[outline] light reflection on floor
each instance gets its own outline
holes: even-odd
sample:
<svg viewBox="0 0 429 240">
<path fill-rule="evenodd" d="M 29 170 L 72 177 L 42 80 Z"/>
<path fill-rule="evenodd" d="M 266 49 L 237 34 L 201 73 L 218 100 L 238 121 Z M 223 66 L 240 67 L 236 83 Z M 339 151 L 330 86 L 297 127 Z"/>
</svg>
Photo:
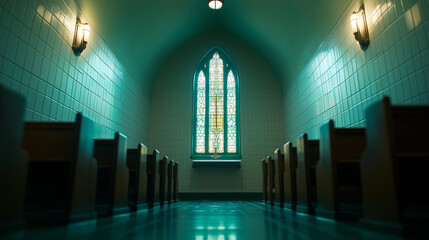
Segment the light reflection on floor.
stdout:
<svg viewBox="0 0 429 240">
<path fill-rule="evenodd" d="M 94 239 L 151 239 L 222 240 L 261 239 L 385 239 L 400 239 L 400 238 L 382 233 L 365 230 L 359 227 L 357 223 L 348 223 L 338 222 L 305 214 L 299 214 L 291 210 L 268 206 L 259 202 L 179 202 L 167 207 L 143 210 L 133 214 L 124 214 L 109 218 L 103 218 L 95 220 L 60 226 L 28 226 L 23 230 L 0 236 L 0 239 Z"/>
</svg>

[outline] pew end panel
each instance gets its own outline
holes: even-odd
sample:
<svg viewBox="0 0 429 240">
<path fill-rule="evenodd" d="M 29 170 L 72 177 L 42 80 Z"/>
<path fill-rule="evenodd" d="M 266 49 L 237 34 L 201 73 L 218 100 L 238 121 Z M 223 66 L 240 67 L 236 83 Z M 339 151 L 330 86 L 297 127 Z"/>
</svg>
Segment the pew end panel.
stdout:
<svg viewBox="0 0 429 240">
<path fill-rule="evenodd" d="M 130 209 L 130 211 L 136 211 L 137 209 L 137 197 L 139 193 L 138 192 L 140 174 L 139 169 L 139 156 L 138 151 L 139 146 L 138 145 L 137 149 L 127 149 L 127 159 L 126 163 L 128 168 L 129 173 L 128 198 L 128 205 Z"/>
<path fill-rule="evenodd" d="M 293 146 L 292 142 L 287 142 L 284 146 L 284 177 L 284 199 L 285 201 L 284 206 L 291 209 L 296 209 L 297 190 L 296 181 L 297 158 L 297 149 Z"/>
<path fill-rule="evenodd" d="M 25 223 L 24 218 L 25 194 L 28 163 L 28 159 L 26 154 L 21 147 L 23 134 L 24 120 L 24 110 L 26 102 L 25 98 L 17 93 L 5 88 L 0 85 L 0 172 L 2 179 L 0 182 L 0 191 L 3 196 L 0 200 L 0 232 L 12 230 L 22 227 Z"/>
<path fill-rule="evenodd" d="M 147 164 L 146 168 L 148 179 L 147 183 L 148 195 L 148 201 L 149 207 L 153 207 L 156 203 L 159 203 L 159 193 L 160 195 L 159 186 L 160 188 L 159 179 L 159 169 L 160 153 L 159 151 L 155 149 L 152 154 L 148 154 L 147 157 Z"/>
<path fill-rule="evenodd" d="M 88 219 L 95 217 L 95 211 L 96 186 L 97 176 L 97 161 L 93 158 L 94 150 L 94 124 L 92 120 L 86 117 L 81 114 L 77 114 L 76 119 L 76 125 L 79 132 L 78 136 L 79 140 L 78 141 L 77 158 L 75 167 L 76 167 L 74 178 L 73 191 L 72 206 L 70 211 L 72 216 L 77 216 L 77 220 L 79 220 L 79 215 L 88 215 L 84 217 Z"/>
<path fill-rule="evenodd" d="M 318 215 L 331 218 L 355 220 L 361 216 L 361 201 L 360 156 L 366 148 L 365 129 L 361 128 L 335 128 L 332 119 L 330 121 L 322 125 L 320 129 L 320 159 L 317 165 L 316 173 L 318 187 L 317 188 L 317 197 L 318 201 L 316 210 Z"/>
<path fill-rule="evenodd" d="M 168 192 L 167 179 L 167 173 L 168 163 L 169 161 L 168 156 L 164 156 L 159 162 L 159 201 L 161 206 L 163 206 L 167 201 Z"/>
<path fill-rule="evenodd" d="M 168 163 L 167 168 L 167 198 L 168 204 L 171 204 L 173 200 L 173 195 L 172 197 L 173 191 L 173 169 L 175 162 L 174 160 L 170 160 Z"/>
<path fill-rule="evenodd" d="M 397 211 L 398 207 L 397 196 L 393 171 L 393 164 L 390 160 L 393 154 L 391 147 L 391 142 L 389 128 L 387 124 L 392 125 L 392 120 L 386 117 L 391 114 L 390 103 L 387 99 L 383 99 L 382 102 L 376 103 L 366 109 L 367 127 L 367 142 L 369 147 L 366 151 L 361 160 L 362 184 L 362 188 L 364 204 L 364 218 L 396 223 L 399 223 L 399 216 Z M 371 146 L 376 146 L 378 151 L 371 150 Z M 372 205 L 370 201 L 376 201 Z M 378 214 L 379 211 L 383 214 Z"/>
<path fill-rule="evenodd" d="M 267 203 L 268 199 L 268 168 L 267 163 L 265 159 L 265 158 L 261 160 L 262 178 L 262 198 L 263 202 Z"/>
<path fill-rule="evenodd" d="M 147 147 L 144 145 L 140 143 L 138 146 L 137 151 L 138 157 L 137 159 L 140 164 L 139 165 L 138 187 L 137 202 L 137 206 L 146 205 L 148 201 L 148 186 L 147 184 L 148 180 L 148 176 L 146 171 L 147 167 Z"/>
<path fill-rule="evenodd" d="M 429 181 L 427 177 L 427 171 L 429 159 L 429 141 L 427 137 L 429 133 L 429 106 L 391 106 L 389 97 L 385 97 L 380 101 L 366 108 L 367 124 L 367 138 L 368 148 L 361 159 L 362 187 L 364 214 L 363 222 L 394 226 L 406 235 L 422 235 L 429 237 L 429 186 Z"/>
<path fill-rule="evenodd" d="M 284 172 L 285 168 L 284 163 L 285 165 L 284 158 L 284 154 L 282 154 L 281 149 L 276 149 L 274 152 L 275 172 L 276 170 L 275 177 L 275 185 L 274 183 L 275 189 L 275 200 L 278 204 L 279 202 L 280 207 L 283 207 L 284 201 Z"/>
<path fill-rule="evenodd" d="M 176 161 L 173 167 L 173 194 L 174 202 L 180 201 L 179 200 L 178 196 L 179 190 L 179 179 L 178 175 L 179 171 L 179 162 Z"/>
<path fill-rule="evenodd" d="M 95 140 L 94 155 L 98 163 L 97 186 L 97 210 L 100 215 L 105 215 L 109 216 L 113 214 L 122 213 L 128 211 L 128 189 L 129 173 L 126 162 L 127 144 L 127 137 L 117 132 L 116 131 L 114 139 L 99 139 Z"/>
<path fill-rule="evenodd" d="M 147 162 L 147 147 L 141 143 L 138 144 L 136 149 L 127 149 L 127 165 L 129 172 L 128 200 L 128 204 L 131 211 L 135 211 L 146 207 L 149 200 L 148 197 L 148 176 L 146 171 L 147 167 L 146 160 Z"/>
<path fill-rule="evenodd" d="M 301 212 L 314 213 L 315 206 L 317 201 L 316 174 L 316 165 L 319 158 L 319 140 L 308 140 L 307 134 L 304 134 L 297 138 L 297 163 L 298 163 L 296 172 L 297 188 L 297 204 L 296 209 Z"/>
<path fill-rule="evenodd" d="M 268 184 L 267 193 L 268 198 L 267 198 L 270 204 L 270 205 L 274 205 L 275 197 L 275 163 L 271 156 L 267 156 L 268 174 Z"/>
<path fill-rule="evenodd" d="M 121 133 L 115 132 L 115 143 L 117 151 L 116 171 L 114 185 L 114 213 L 119 213 L 122 208 L 124 212 L 128 210 L 128 195 L 129 177 L 129 173 L 128 169 L 126 165 L 127 143 L 127 137 Z"/>
</svg>

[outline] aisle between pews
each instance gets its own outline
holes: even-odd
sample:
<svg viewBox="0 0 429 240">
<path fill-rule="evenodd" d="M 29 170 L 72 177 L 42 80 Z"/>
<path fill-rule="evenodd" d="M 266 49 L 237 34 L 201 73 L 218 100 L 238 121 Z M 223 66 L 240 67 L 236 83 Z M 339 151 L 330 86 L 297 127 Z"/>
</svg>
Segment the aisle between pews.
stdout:
<svg viewBox="0 0 429 240">
<path fill-rule="evenodd" d="M 402 238 L 386 233 L 361 229 L 353 223 L 338 222 L 308 214 L 298 214 L 294 211 L 264 204 L 260 202 L 246 202 L 238 201 L 232 202 L 182 201 L 176 204 L 140 210 L 136 212 L 118 215 L 109 218 L 105 218 L 66 225 L 47 228 L 41 227 L 34 227 L 15 232 L 2 236 L 2 240 L 75 239 L 84 239 L 88 240 L 97 239 L 156 239 L 199 240 L 220 239 L 227 240 L 260 239 L 272 240 L 283 239 L 321 239 L 378 240 L 382 239 L 397 240 Z"/>
</svg>

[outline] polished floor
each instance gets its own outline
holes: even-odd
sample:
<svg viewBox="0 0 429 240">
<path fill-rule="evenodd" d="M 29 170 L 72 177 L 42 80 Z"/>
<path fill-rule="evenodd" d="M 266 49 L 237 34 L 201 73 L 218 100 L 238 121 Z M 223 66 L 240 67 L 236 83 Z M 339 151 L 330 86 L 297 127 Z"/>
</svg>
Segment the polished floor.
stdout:
<svg viewBox="0 0 429 240">
<path fill-rule="evenodd" d="M 92 239 L 125 239 L 129 240 L 136 239 L 154 239 L 158 240 L 167 239 L 202 240 L 239 240 L 244 239 L 248 240 L 271 239 L 363 239 L 401 239 L 390 234 L 364 230 L 355 223 L 338 222 L 305 214 L 298 214 L 294 211 L 268 206 L 259 202 L 208 202 L 204 201 L 192 202 L 182 201 L 166 207 L 159 207 L 149 210 L 142 210 L 133 214 L 124 214 L 108 218 L 102 218 L 95 220 L 60 226 L 28 226 L 23 230 L 0 236 L 0 239 L 77 239 L 85 240 Z"/>
</svg>

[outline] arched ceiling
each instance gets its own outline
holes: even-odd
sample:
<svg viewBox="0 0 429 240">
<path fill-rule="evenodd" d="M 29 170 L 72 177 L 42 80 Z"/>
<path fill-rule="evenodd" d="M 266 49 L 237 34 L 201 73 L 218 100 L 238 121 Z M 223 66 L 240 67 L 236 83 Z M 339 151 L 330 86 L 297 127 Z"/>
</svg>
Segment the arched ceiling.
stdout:
<svg viewBox="0 0 429 240">
<path fill-rule="evenodd" d="M 207 5 L 207 0 L 76 0 L 94 26 L 131 75 L 145 87 L 151 88 L 152 84 L 165 61 L 181 46 L 195 37 L 213 28 L 223 28 L 240 38 L 265 60 L 279 79 L 282 86 L 295 77 L 303 63 L 310 57 L 352 0 L 226 0 L 223 8 L 219 10 L 211 10 Z"/>
</svg>

